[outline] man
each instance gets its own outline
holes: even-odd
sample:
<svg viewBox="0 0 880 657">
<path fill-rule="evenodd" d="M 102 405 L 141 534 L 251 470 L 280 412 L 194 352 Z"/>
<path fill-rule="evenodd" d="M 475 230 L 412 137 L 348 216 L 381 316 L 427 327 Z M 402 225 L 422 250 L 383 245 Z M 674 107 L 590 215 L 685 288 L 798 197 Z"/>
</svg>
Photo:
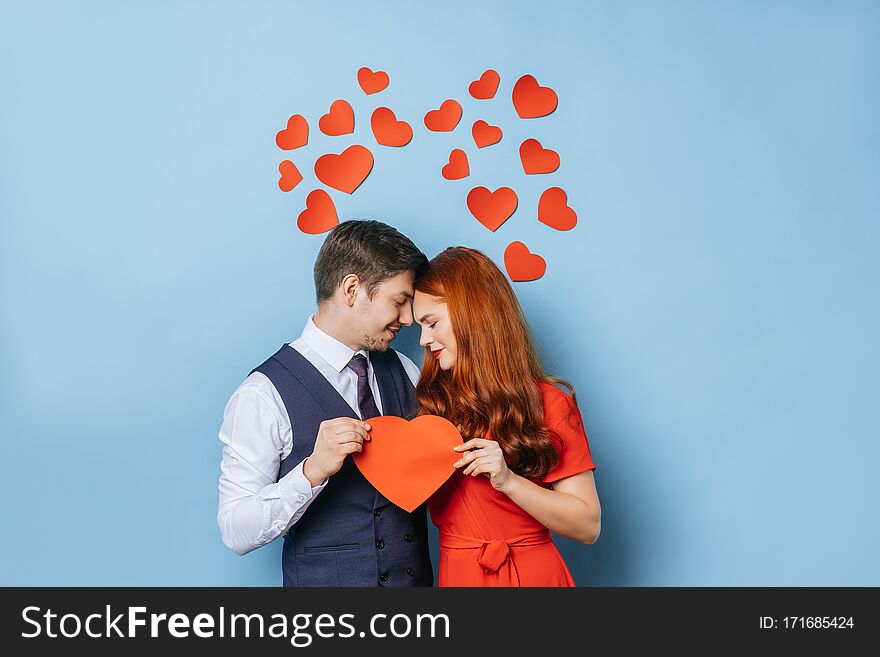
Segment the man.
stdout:
<svg viewBox="0 0 880 657">
<path fill-rule="evenodd" d="M 248 375 L 227 403 L 219 436 L 224 445 L 219 486 L 218 522 L 225 545 L 242 555 L 283 536 L 282 566 L 284 586 L 433 586 L 433 572 L 427 546 L 425 505 L 410 514 L 389 502 L 365 479 L 348 455 L 361 451 L 369 438 L 369 418 L 381 415 L 410 416 L 416 409 L 414 390 L 419 370 L 409 358 L 389 348 L 399 328 L 413 322 L 411 307 L 414 280 L 427 267 L 427 258 L 410 240 L 391 227 L 378 221 L 345 221 L 331 230 L 321 248 L 314 267 L 317 307 L 298 340 L 286 345 Z"/>
</svg>

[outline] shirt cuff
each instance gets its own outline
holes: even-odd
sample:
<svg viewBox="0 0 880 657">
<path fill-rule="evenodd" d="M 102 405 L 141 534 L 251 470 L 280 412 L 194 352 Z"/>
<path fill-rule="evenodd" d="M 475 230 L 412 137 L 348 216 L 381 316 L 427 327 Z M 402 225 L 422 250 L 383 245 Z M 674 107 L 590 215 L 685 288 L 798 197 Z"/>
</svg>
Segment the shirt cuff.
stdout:
<svg viewBox="0 0 880 657">
<path fill-rule="evenodd" d="M 298 464 L 286 475 L 279 482 L 279 492 L 284 502 L 296 511 L 324 489 L 328 481 L 327 479 L 317 486 L 313 487 L 303 472 L 303 461 Z"/>
</svg>

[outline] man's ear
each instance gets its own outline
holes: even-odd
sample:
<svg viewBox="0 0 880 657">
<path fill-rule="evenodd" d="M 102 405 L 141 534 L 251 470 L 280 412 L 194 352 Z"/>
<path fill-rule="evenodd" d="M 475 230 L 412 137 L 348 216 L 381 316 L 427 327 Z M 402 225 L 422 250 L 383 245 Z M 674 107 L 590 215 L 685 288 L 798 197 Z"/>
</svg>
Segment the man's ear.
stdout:
<svg viewBox="0 0 880 657">
<path fill-rule="evenodd" d="M 361 290 L 360 279 L 356 274 L 348 274 L 343 279 L 341 283 L 342 296 L 345 302 L 349 307 L 353 307 L 358 294 Z"/>
</svg>

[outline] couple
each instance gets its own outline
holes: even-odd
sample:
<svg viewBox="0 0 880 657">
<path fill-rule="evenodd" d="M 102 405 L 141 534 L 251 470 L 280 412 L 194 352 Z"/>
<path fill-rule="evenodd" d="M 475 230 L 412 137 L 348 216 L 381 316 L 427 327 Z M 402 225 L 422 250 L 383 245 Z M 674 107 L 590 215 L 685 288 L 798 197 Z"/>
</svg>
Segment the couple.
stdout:
<svg viewBox="0 0 880 657">
<path fill-rule="evenodd" d="M 422 413 L 442 416 L 457 425 L 463 437 L 455 472 L 426 504 L 440 535 L 439 586 L 574 586 L 574 582 L 551 538 L 550 531 L 592 544 L 600 533 L 600 510 L 589 447 L 571 385 L 544 372 L 536 356 L 529 329 L 509 282 L 495 264 L 478 250 L 450 247 L 430 261 L 406 236 L 379 221 L 347 221 L 336 226 L 325 239 L 314 266 L 317 308 L 296 341 L 286 344 L 248 376 L 228 401 L 219 435 L 223 445 L 217 519 L 225 545 L 243 555 L 283 535 L 282 565 L 284 586 L 433 586 L 434 577 L 428 549 L 425 504 L 410 514 L 389 502 L 364 478 L 349 455 L 369 448 L 369 419 L 383 414 L 411 418 Z M 417 321 L 426 355 L 421 370 L 407 357 L 389 348 L 398 330 Z"/>
</svg>

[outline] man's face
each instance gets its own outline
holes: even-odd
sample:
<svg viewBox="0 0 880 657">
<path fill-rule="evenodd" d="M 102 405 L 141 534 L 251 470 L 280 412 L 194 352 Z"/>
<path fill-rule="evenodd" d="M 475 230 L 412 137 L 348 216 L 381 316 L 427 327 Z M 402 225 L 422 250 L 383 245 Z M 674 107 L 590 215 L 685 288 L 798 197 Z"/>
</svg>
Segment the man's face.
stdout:
<svg viewBox="0 0 880 657">
<path fill-rule="evenodd" d="M 354 307 L 359 313 L 362 335 L 361 341 L 363 348 L 372 351 L 386 351 L 402 325 L 412 325 L 413 317 L 410 302 L 413 295 L 414 272 L 410 270 L 399 274 L 380 283 L 371 299 L 367 298 L 366 289 L 363 290 L 364 294 L 359 294 Z"/>
</svg>

